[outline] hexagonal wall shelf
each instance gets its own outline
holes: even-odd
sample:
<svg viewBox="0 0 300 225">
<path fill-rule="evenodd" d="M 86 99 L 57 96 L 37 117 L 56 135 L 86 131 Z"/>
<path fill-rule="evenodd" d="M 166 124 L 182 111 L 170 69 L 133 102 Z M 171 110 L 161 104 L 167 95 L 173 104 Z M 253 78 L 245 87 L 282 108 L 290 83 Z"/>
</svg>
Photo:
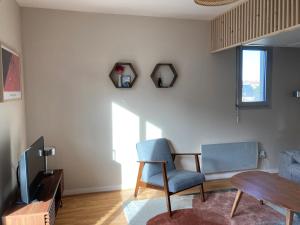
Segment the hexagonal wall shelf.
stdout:
<svg viewBox="0 0 300 225">
<path fill-rule="evenodd" d="M 111 80 L 116 88 L 131 88 L 135 82 L 138 76 L 134 68 L 131 63 L 127 63 L 119 62 L 115 64 L 109 76 Z"/>
<path fill-rule="evenodd" d="M 151 75 L 151 78 L 157 89 L 158 88 L 169 88 L 173 86 L 178 76 L 176 71 L 173 65 L 171 64 L 165 63 L 161 63 L 156 65 Z"/>
</svg>

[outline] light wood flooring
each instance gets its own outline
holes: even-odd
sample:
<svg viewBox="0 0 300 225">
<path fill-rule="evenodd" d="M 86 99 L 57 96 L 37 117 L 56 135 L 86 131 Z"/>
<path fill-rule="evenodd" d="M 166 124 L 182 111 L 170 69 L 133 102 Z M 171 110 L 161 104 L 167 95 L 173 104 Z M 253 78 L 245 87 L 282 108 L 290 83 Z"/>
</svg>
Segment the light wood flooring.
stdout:
<svg viewBox="0 0 300 225">
<path fill-rule="evenodd" d="M 59 209 L 55 225 L 123 225 L 127 224 L 125 217 L 123 213 L 122 204 L 125 201 L 129 200 L 134 199 L 133 194 L 133 190 L 124 190 L 120 191 L 88 194 L 72 196 L 68 196 L 63 198 L 63 208 Z M 227 189 L 232 187 L 229 180 L 217 180 L 215 181 L 210 181 L 205 183 L 205 191 L 210 191 L 214 190 Z M 146 199 L 153 198 L 164 197 L 164 193 L 162 191 L 158 191 L 150 189 L 140 189 L 137 199 Z M 197 187 L 187 191 L 179 193 L 179 195 L 195 193 L 199 193 L 201 187 Z"/>
</svg>

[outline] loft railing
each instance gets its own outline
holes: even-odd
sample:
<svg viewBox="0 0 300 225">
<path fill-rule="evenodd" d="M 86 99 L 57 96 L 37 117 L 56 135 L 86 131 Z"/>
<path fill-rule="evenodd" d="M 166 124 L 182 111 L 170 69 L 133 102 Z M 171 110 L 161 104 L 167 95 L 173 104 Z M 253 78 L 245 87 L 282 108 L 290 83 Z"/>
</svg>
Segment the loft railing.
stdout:
<svg viewBox="0 0 300 225">
<path fill-rule="evenodd" d="M 273 35 L 277 33 L 289 30 L 300 26 L 300 0 L 247 0 L 231 10 L 215 18 L 211 23 L 211 52 L 217 52 L 229 48 L 254 41 L 261 38 Z"/>
</svg>

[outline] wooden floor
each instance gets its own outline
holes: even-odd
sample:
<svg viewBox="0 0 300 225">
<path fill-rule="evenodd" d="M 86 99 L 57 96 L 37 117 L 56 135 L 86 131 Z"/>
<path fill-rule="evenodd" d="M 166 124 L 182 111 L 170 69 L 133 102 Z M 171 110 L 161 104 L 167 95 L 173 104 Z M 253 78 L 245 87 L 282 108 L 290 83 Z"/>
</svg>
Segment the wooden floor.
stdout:
<svg viewBox="0 0 300 225">
<path fill-rule="evenodd" d="M 115 225 L 126 225 L 127 223 L 125 217 L 123 213 L 122 204 L 125 201 L 133 199 L 133 190 L 125 190 L 121 191 L 88 194 L 73 196 L 63 197 L 63 207 L 58 212 L 58 214 L 55 225 L 104 225 L 108 224 Z M 232 187 L 229 180 L 218 180 L 216 181 L 210 181 L 205 183 L 205 191 L 210 191 L 214 190 L 227 189 Z M 164 197 L 164 193 L 160 191 L 156 191 L 151 189 L 141 189 L 137 198 L 138 199 L 146 199 L 151 198 Z M 197 187 L 178 194 L 181 195 L 195 193 L 199 193 L 200 188 Z"/>
</svg>

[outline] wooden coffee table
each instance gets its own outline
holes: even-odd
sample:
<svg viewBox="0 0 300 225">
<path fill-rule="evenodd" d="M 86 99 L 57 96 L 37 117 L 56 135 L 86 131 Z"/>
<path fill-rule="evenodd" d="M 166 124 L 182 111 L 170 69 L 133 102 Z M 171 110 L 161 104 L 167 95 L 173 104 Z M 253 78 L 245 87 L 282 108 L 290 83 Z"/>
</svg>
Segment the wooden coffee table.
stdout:
<svg viewBox="0 0 300 225">
<path fill-rule="evenodd" d="M 290 181 L 275 174 L 257 171 L 253 171 L 249 172 L 244 172 L 236 175 L 231 178 L 231 182 L 238 190 L 232 209 L 231 213 L 231 217 L 233 217 L 242 196 L 244 192 L 262 201 L 267 201 L 274 204 L 287 209 L 286 221 L 286 225 L 292 225 L 294 212 L 300 212 L 300 185 L 294 182 Z"/>
</svg>

